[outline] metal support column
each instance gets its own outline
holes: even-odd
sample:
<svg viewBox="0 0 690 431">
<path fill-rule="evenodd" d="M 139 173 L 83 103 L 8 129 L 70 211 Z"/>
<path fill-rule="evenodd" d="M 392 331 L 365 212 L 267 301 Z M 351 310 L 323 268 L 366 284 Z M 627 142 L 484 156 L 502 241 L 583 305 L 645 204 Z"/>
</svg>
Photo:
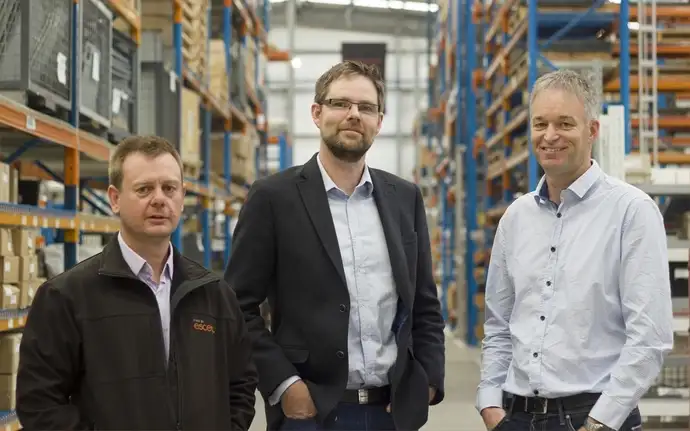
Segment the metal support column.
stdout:
<svg viewBox="0 0 690 431">
<path fill-rule="evenodd" d="M 182 35 L 182 7 L 180 2 L 173 2 L 173 31 L 175 58 L 175 73 L 179 83 L 180 91 L 177 92 L 177 118 L 182 118 L 182 89 L 184 85 L 183 70 Z M 172 244 L 178 251 L 182 252 L 182 239 L 181 222 L 173 232 L 171 240 Z M 177 134 L 176 147 L 179 152 L 181 148 L 182 134 L 182 124 L 181 120 L 177 126 Z"/>
<path fill-rule="evenodd" d="M 465 49 L 463 54 L 461 42 L 457 44 L 456 59 L 459 67 L 462 63 L 461 59 L 465 58 L 466 67 L 463 75 L 458 75 L 458 81 L 464 80 L 465 94 L 465 105 L 461 104 L 462 91 L 458 91 L 458 99 L 457 103 L 458 113 L 464 105 L 465 113 L 465 136 L 460 135 L 465 145 L 464 157 L 465 161 L 466 188 L 465 192 L 466 208 L 465 218 L 466 222 L 466 260 L 467 300 L 468 309 L 467 318 L 467 345 L 474 346 L 478 344 L 477 333 L 476 329 L 479 322 L 475 298 L 478 292 L 478 287 L 474 272 L 475 268 L 474 261 L 475 245 L 472 235 L 478 229 L 477 214 L 477 169 L 473 151 L 473 147 L 477 118 L 476 105 L 477 101 L 473 86 L 473 72 L 477 66 L 476 35 L 475 25 L 472 18 L 473 2 L 468 2 L 463 6 L 458 6 L 458 39 L 463 28 L 465 30 L 464 43 Z"/>
<path fill-rule="evenodd" d="M 230 53 L 232 42 L 232 16 L 233 0 L 224 0 L 223 13 L 223 31 L 225 62 L 226 73 L 228 81 L 228 100 L 232 101 L 231 87 L 232 89 L 232 58 Z M 229 193 L 232 180 L 231 177 L 231 145 L 232 123 L 232 116 L 224 123 L 223 158 L 223 168 L 225 191 Z M 230 201 L 226 201 L 224 211 L 225 218 L 223 227 L 225 240 L 224 249 L 224 259 L 223 261 L 226 265 L 229 261 L 231 252 L 232 232 L 231 225 L 232 210 L 230 206 Z"/>
<path fill-rule="evenodd" d="M 629 7 L 629 0 L 620 0 L 619 15 L 619 26 L 620 52 L 619 58 L 620 84 L 620 89 L 621 103 L 624 109 L 625 135 L 625 154 L 630 153 L 632 146 L 630 109 L 630 38 L 630 32 L 628 26 L 626 25 L 629 21 L 630 14 Z"/>
<path fill-rule="evenodd" d="M 403 134 L 402 135 L 403 121 L 402 117 L 404 104 L 404 93 L 399 90 L 402 73 L 402 59 L 400 54 L 394 54 L 395 62 L 395 79 L 398 84 L 396 97 L 397 105 L 395 120 L 396 128 L 395 134 L 396 136 L 396 174 L 403 177 L 406 176 L 402 169 L 402 153 L 404 149 Z M 394 49 L 397 51 L 401 49 L 402 45 L 402 33 L 398 30 L 396 33 L 394 41 Z"/>
<path fill-rule="evenodd" d="M 287 130 L 287 136 L 289 141 L 293 146 L 296 144 L 294 137 L 295 130 L 294 125 L 296 120 L 295 115 L 295 71 L 292 62 L 287 62 L 288 72 L 288 81 L 286 110 Z M 295 48 L 296 16 L 297 0 L 287 0 L 286 16 L 287 32 L 287 51 L 290 53 L 294 52 Z"/>
<path fill-rule="evenodd" d="M 72 37 L 71 44 L 71 81 L 70 85 L 71 91 L 71 102 L 70 123 L 75 129 L 79 129 L 80 105 L 80 76 L 81 72 L 80 55 L 81 50 L 80 17 L 80 5 L 78 0 L 74 0 L 72 7 L 71 33 Z M 64 209 L 70 211 L 77 211 L 79 207 L 79 151 L 75 148 L 64 148 Z M 77 264 L 78 260 L 79 227 L 75 224 L 74 228 L 64 231 L 64 270 L 67 270 Z"/>
</svg>

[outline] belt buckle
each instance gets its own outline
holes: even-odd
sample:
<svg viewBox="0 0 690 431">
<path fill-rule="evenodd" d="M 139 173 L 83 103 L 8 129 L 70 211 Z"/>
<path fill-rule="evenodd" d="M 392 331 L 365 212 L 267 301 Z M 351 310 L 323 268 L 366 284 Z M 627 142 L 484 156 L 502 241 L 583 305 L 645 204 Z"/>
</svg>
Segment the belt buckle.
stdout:
<svg viewBox="0 0 690 431">
<path fill-rule="evenodd" d="M 538 410 L 536 404 L 530 413 L 529 411 L 528 413 L 536 414 L 540 414 L 544 415 L 547 414 L 548 408 L 548 399 L 544 398 L 534 398 L 535 403 L 538 402 L 541 404 L 541 410 Z"/>
<path fill-rule="evenodd" d="M 369 403 L 368 390 L 366 389 L 359 389 L 357 390 L 358 396 L 358 402 L 360 405 Z"/>
</svg>

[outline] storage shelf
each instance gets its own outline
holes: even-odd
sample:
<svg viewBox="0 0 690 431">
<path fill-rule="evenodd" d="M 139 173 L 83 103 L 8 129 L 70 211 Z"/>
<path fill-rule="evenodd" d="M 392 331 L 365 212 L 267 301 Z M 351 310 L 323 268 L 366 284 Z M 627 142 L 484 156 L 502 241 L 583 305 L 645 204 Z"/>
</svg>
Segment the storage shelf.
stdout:
<svg viewBox="0 0 690 431">
<path fill-rule="evenodd" d="M 3 149 L 6 163 L 13 163 L 21 174 L 40 179 L 57 179 L 65 183 L 65 210 L 61 212 L 22 205 L 0 204 L 0 224 L 61 229 L 71 234 L 65 236 L 65 269 L 73 266 L 77 261 L 75 241 L 79 238 L 78 232 L 114 233 L 119 229 L 119 218 L 77 212 L 80 195 L 72 192 L 79 185 L 83 188 L 108 186 L 103 180 L 83 182 L 80 177 L 107 178 L 107 165 L 114 145 L 105 138 L 107 131 L 101 130 L 89 132 L 79 122 L 81 105 L 71 102 L 69 122 L 36 110 L 5 95 L 0 95 L 0 126 L 3 130 Z M 246 184 L 233 184 L 229 170 L 224 175 L 224 187 L 210 181 L 213 174 L 210 169 L 210 135 L 213 124 L 218 124 L 227 135 L 255 130 L 260 132 L 265 126 L 265 120 L 260 124 L 256 121 L 265 111 L 265 101 L 258 97 L 266 92 L 245 84 L 254 117 L 250 118 L 242 107 L 232 104 L 232 94 L 228 94 L 227 103 L 221 102 L 217 95 L 211 94 L 206 79 L 196 79 L 182 60 L 181 37 L 174 37 L 175 76 L 179 83 L 199 94 L 202 107 L 201 127 L 203 132 L 199 142 L 203 165 L 199 179 L 185 178 L 185 185 L 189 195 L 200 197 L 203 244 L 207 244 L 211 241 L 210 218 L 213 200 L 225 201 L 226 238 L 230 238 L 230 215 L 235 212 L 229 207 L 235 202 L 242 202 L 247 196 Z M 255 68 L 258 75 L 264 63 L 257 60 L 267 50 L 268 2 L 262 2 L 261 11 L 254 10 L 243 0 L 223 0 L 222 5 L 209 3 L 208 13 L 223 13 L 223 35 L 228 53 L 233 25 L 242 25 L 242 38 L 254 38 L 257 59 Z M 123 0 L 109 0 L 105 3 L 110 7 L 115 19 L 124 21 L 137 47 L 141 43 L 142 18 L 130 2 Z M 80 83 L 75 58 L 68 58 L 69 68 L 67 80 L 75 84 L 70 87 L 69 101 L 77 99 Z M 79 5 L 76 1 L 71 7 L 71 38 L 78 34 L 79 18 Z M 169 0 L 174 16 L 181 17 L 182 0 Z M 172 239 L 174 245 L 181 250 L 181 227 L 177 228 Z M 133 74 L 138 76 L 139 56 L 135 48 L 133 56 Z M 211 267 L 210 247 L 204 247 L 204 265 Z M 180 26 L 171 21 L 173 35 L 182 31 Z M 223 259 L 229 259 L 230 245 L 227 240 Z M 137 134 L 136 125 L 128 133 Z M 231 151 L 229 147 L 224 149 L 228 158 Z M 227 69 L 228 81 L 233 70 Z M 240 19 L 231 19 L 234 12 Z"/>
</svg>

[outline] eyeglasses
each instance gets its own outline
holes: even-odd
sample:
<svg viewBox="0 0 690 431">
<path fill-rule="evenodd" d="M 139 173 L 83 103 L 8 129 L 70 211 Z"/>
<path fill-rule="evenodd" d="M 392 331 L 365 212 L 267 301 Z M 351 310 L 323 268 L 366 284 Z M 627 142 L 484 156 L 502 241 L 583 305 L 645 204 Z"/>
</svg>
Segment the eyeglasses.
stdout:
<svg viewBox="0 0 690 431">
<path fill-rule="evenodd" d="M 358 111 L 363 114 L 370 115 L 377 115 L 379 112 L 379 105 L 366 102 L 361 102 L 357 103 L 346 99 L 326 99 L 323 103 L 331 108 L 336 110 L 349 111 L 353 105 L 357 105 Z"/>
</svg>

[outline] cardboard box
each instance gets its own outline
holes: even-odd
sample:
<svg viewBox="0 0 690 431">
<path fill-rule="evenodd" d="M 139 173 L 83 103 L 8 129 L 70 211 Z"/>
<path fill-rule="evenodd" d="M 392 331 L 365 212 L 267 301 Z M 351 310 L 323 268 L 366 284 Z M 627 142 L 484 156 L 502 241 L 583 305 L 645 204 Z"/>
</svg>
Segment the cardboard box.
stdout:
<svg viewBox="0 0 690 431">
<path fill-rule="evenodd" d="M 19 257 L 15 256 L 2 256 L 0 259 L 0 263 L 1 267 L 0 272 L 0 282 L 4 284 L 14 284 L 19 282 L 20 267 L 19 264 Z"/>
<path fill-rule="evenodd" d="M 19 360 L 19 352 L 22 334 L 18 333 L 8 334 L 0 335 L 0 374 L 16 374 L 17 372 Z"/>
<path fill-rule="evenodd" d="M 17 309 L 19 306 L 19 300 L 20 292 L 18 287 L 8 284 L 3 284 L 0 290 L 0 309 Z"/>
<path fill-rule="evenodd" d="M 0 163 L 0 202 L 10 202 L 11 189 L 10 178 L 10 166 L 4 163 Z"/>
<path fill-rule="evenodd" d="M 7 228 L 0 228 L 0 256 L 15 256 L 14 250 L 13 239 L 11 234 L 11 230 Z"/>
<path fill-rule="evenodd" d="M 22 228 L 11 229 L 11 238 L 13 251 L 13 255 L 22 256 L 31 256 L 35 254 L 35 246 L 36 236 L 35 231 Z"/>
<path fill-rule="evenodd" d="M 46 280 L 45 278 L 36 278 L 32 280 L 23 281 L 18 284 L 19 292 L 19 308 L 24 309 L 30 307 L 37 291 Z"/>
<path fill-rule="evenodd" d="M 0 375 L 0 411 L 15 410 L 16 406 L 16 374 L 11 374 L 7 375 Z"/>
<path fill-rule="evenodd" d="M 18 274 L 19 281 L 26 281 L 31 280 L 38 276 L 38 260 L 37 256 L 19 256 L 19 267 Z"/>
</svg>

